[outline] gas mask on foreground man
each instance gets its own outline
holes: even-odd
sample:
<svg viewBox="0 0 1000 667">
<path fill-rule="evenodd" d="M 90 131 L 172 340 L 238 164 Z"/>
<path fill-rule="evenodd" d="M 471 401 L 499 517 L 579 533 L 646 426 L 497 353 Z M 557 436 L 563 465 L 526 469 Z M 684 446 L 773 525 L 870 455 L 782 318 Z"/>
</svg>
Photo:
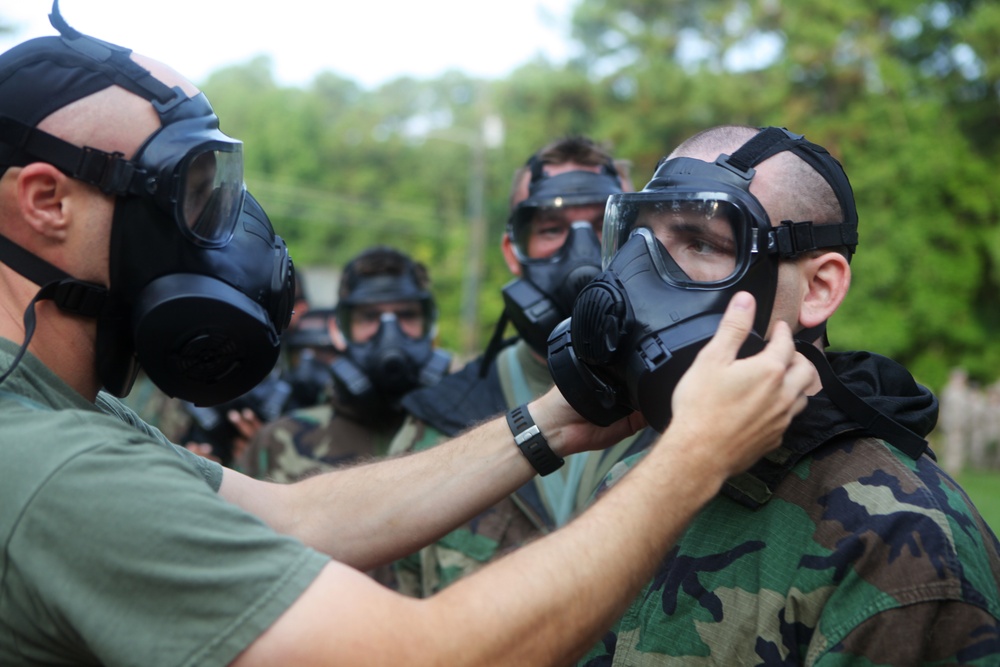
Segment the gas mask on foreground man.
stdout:
<svg viewBox="0 0 1000 667">
<path fill-rule="evenodd" d="M 0 236 L 0 261 L 42 287 L 24 315 L 26 337 L 14 367 L 28 347 L 34 328 L 34 302 L 50 298 L 64 311 L 98 320 L 96 362 L 105 390 L 119 397 L 129 393 L 140 366 L 166 394 L 202 405 L 222 402 L 247 392 L 268 374 L 278 358 L 280 335 L 291 317 L 294 287 L 291 262 L 284 241 L 274 233 L 266 214 L 244 186 L 242 144 L 220 132 L 218 120 L 204 94 L 189 98 L 179 89 L 167 87 L 130 59 L 126 49 L 80 34 L 64 22 L 56 7 L 51 20 L 62 36 L 39 38 L 14 47 L 25 64 L 0 83 L 0 95 L 21 101 L 0 118 L 0 164 L 5 168 L 43 161 L 115 198 L 110 250 L 110 280 L 107 286 L 79 280 Z M 51 112 L 114 83 L 151 102 L 162 125 L 131 158 L 86 146 L 75 146 L 34 126 Z M 36 85 L 39 79 L 61 81 L 62 96 L 39 97 L 50 86 Z"/>
</svg>

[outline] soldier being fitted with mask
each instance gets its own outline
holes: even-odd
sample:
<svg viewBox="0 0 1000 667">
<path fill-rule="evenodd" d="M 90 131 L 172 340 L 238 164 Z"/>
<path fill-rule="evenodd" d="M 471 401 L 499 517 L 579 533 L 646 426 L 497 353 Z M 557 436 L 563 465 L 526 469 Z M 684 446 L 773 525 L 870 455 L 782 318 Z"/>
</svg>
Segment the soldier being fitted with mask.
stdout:
<svg viewBox="0 0 1000 667">
<path fill-rule="evenodd" d="M 938 400 L 895 361 L 867 352 L 824 352 L 826 323 L 846 297 L 851 277 L 851 259 L 858 244 L 858 215 L 847 175 L 825 149 L 783 129 L 724 126 L 692 137 L 661 163 L 643 191 L 611 197 L 605 229 L 607 271 L 582 292 L 551 356 L 556 383 L 575 407 L 598 424 L 636 408 L 660 430 L 677 418 L 664 408 L 680 377 L 709 336 L 734 291 L 748 290 L 758 303 L 753 340 L 766 339 L 781 322 L 793 327 L 797 347 L 818 369 L 807 409 L 794 419 L 779 449 L 729 481 L 688 530 L 614 628 L 580 664 L 588 667 L 709 664 L 816 665 L 1000 665 L 1000 551 L 996 538 L 959 486 L 938 467 L 924 439 L 937 421 Z M 637 461 L 631 458 L 611 474 L 609 484 Z"/>
</svg>

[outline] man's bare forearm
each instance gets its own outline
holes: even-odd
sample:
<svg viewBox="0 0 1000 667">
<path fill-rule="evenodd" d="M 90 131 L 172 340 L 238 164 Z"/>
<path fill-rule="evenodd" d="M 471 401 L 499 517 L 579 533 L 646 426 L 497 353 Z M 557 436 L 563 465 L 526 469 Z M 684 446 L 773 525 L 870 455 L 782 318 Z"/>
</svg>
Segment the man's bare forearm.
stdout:
<svg viewBox="0 0 1000 667">
<path fill-rule="evenodd" d="M 286 486 L 257 482 L 227 470 L 222 489 L 223 495 L 268 521 L 276 530 L 296 537 L 340 561 L 364 570 L 412 553 L 494 504 L 531 479 L 535 472 L 517 448 L 504 419 L 498 419 L 479 426 L 449 442 L 418 453 L 342 469 Z"/>
<path fill-rule="evenodd" d="M 660 558 L 679 537 L 692 518 L 716 493 L 727 476 L 722 466 L 684 455 L 689 443 L 672 442 L 669 432 L 650 454 L 594 506 L 564 528 L 501 559 L 490 568 L 458 582 L 428 601 L 439 608 L 442 617 L 465 625 L 465 632 L 480 638 L 472 650 L 480 652 L 471 657 L 469 643 L 456 638 L 455 654 L 469 664 L 524 665 L 571 664 L 596 642 L 648 580 Z M 467 627 L 471 619 L 483 624 L 479 630 Z M 496 627 L 505 627 L 506 636 L 496 633 Z"/>
</svg>

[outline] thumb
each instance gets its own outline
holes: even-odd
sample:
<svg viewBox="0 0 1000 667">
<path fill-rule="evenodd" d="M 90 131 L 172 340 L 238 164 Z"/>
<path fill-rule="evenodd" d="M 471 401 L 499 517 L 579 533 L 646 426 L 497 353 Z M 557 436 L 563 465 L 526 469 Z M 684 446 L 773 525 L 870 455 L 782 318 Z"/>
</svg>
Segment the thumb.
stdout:
<svg viewBox="0 0 1000 667">
<path fill-rule="evenodd" d="M 755 299 L 749 292 L 739 291 L 732 297 L 720 322 L 717 332 L 705 347 L 705 351 L 709 354 L 727 358 L 731 360 L 736 358 L 741 347 L 752 329 L 756 306 Z"/>
</svg>

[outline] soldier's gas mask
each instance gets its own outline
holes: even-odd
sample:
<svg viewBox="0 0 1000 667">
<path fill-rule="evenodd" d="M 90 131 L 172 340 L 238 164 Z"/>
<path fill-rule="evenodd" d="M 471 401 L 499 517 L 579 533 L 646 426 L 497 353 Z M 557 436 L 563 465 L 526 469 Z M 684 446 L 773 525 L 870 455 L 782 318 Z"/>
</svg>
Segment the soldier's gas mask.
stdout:
<svg viewBox="0 0 1000 667">
<path fill-rule="evenodd" d="M 357 278 L 353 290 L 337 304 L 337 322 L 347 340 L 346 351 L 332 363 L 331 368 L 338 402 L 349 408 L 354 417 L 364 422 L 376 423 L 399 410 L 399 401 L 411 390 L 435 384 L 449 371 L 451 359 L 449 354 L 434 347 L 437 314 L 435 302 L 430 292 L 418 284 L 411 270 L 401 275 L 381 275 Z M 422 329 L 417 336 L 410 335 L 401 327 L 398 314 L 391 312 L 378 313 L 377 329 L 372 337 L 357 341 L 351 334 L 353 319 L 366 310 L 376 312 L 375 305 L 391 303 L 401 304 L 420 312 L 407 316 L 422 319 Z"/>
<path fill-rule="evenodd" d="M 80 281 L 4 238 L 0 238 L 0 260 L 42 288 L 24 316 L 28 340 L 34 328 L 34 301 L 51 298 L 65 312 L 97 319 L 96 364 L 105 389 L 119 397 L 128 393 L 140 366 L 163 392 L 202 405 L 219 403 L 247 392 L 266 376 L 278 359 L 280 334 L 290 320 L 295 282 L 286 245 L 274 232 L 263 210 L 244 188 L 242 144 L 219 131 L 217 118 L 203 94 L 189 99 L 180 88 L 170 88 L 129 58 L 129 50 L 78 33 L 63 22 L 56 5 L 50 18 L 62 36 L 34 39 L 8 51 L 0 65 L 1 95 L 18 97 L 0 106 L 0 163 L 5 167 L 44 162 L 115 197 L 110 244 L 109 286 Z M 76 146 L 34 127 L 43 115 L 103 89 L 116 84 L 151 102 L 162 124 L 130 159 L 94 148 Z M 55 99 L 48 99 L 56 88 L 63 92 Z"/>
<path fill-rule="evenodd" d="M 598 204 L 603 206 L 610 195 L 622 192 L 619 176 L 612 164 L 603 165 L 599 173 L 581 170 L 549 176 L 544 174 L 544 165 L 536 159 L 530 164 L 532 173 L 528 197 L 517 205 L 509 218 L 507 231 L 515 256 L 521 267 L 521 275 L 502 288 L 506 316 L 514 325 L 521 338 L 538 353 L 544 355 L 549 334 L 558 323 L 570 315 L 573 303 L 582 288 L 600 272 L 600 244 L 590 221 L 575 221 L 571 225 L 564 243 L 553 255 L 540 258 L 531 257 L 529 247 L 533 221 L 543 211 Z"/>
<path fill-rule="evenodd" d="M 838 163 L 823 149 L 779 128 L 767 128 L 730 156 L 722 154 L 712 163 L 690 158 L 669 159 L 660 163 L 651 182 L 640 192 L 611 195 L 608 203 L 603 232 L 603 272 L 578 295 L 570 318 L 555 328 L 549 340 L 548 361 L 555 383 L 573 407 L 592 422 L 606 425 L 636 409 L 642 413 L 653 428 L 663 431 L 670 419 L 670 395 L 697 353 L 713 335 L 733 293 L 745 289 L 756 296 L 757 308 L 753 331 L 741 354 L 750 355 L 762 347 L 777 289 L 778 263 L 812 249 L 842 247 L 853 253 L 857 240 L 857 217 L 850 186 Z M 842 223 L 814 224 L 810 221 L 784 221 L 774 227 L 760 203 L 749 191 L 756 165 L 780 151 L 792 151 L 816 167 L 837 193 L 844 216 Z"/>
</svg>

